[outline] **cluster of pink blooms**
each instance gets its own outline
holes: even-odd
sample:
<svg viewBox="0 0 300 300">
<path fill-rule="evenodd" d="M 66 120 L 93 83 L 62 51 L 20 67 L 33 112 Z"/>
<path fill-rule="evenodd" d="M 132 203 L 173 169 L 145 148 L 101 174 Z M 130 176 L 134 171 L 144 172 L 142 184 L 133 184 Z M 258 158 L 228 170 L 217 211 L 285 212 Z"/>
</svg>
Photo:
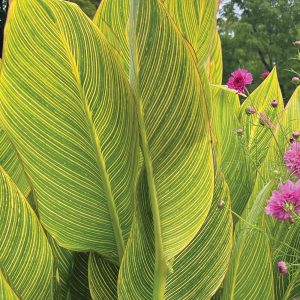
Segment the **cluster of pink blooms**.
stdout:
<svg viewBox="0 0 300 300">
<path fill-rule="evenodd" d="M 284 157 L 285 164 L 288 170 L 291 174 L 300 178 L 300 142 L 299 142 L 292 140 L 291 147 L 288 151 L 285 152 Z"/>
<path fill-rule="evenodd" d="M 265 210 L 266 214 L 270 215 L 274 217 L 279 221 L 289 221 L 294 224 L 296 218 L 300 215 L 300 142 L 297 141 L 300 135 L 299 131 L 293 131 L 293 138 L 290 139 L 291 143 L 290 149 L 285 152 L 284 157 L 284 161 L 288 171 L 293 176 L 297 177 L 298 181 L 294 183 L 288 179 L 285 184 L 279 184 L 279 191 L 273 191 L 270 199 L 269 199 Z M 277 263 L 278 269 L 281 275 L 284 275 L 288 273 L 288 269 L 286 264 L 283 260 Z"/>
<path fill-rule="evenodd" d="M 228 80 L 227 85 L 229 88 L 237 91 L 237 93 L 243 93 L 247 90 L 247 86 L 252 84 L 253 80 L 253 78 L 252 74 L 245 69 L 239 69 L 231 73 L 231 77 Z M 271 72 L 267 71 L 263 71 L 265 72 L 261 73 L 262 78 L 267 78 Z"/>
<path fill-rule="evenodd" d="M 273 191 L 271 197 L 268 202 L 266 209 L 266 214 L 271 215 L 280 221 L 291 220 L 293 213 L 298 214 L 300 207 L 300 180 L 294 183 L 288 179 L 285 184 L 279 184 L 279 191 Z"/>
<path fill-rule="evenodd" d="M 295 217 L 297 218 L 300 213 L 300 144 L 297 140 L 300 136 L 299 131 L 294 131 L 293 136 L 290 140 L 291 146 L 289 150 L 284 153 L 284 160 L 285 164 L 290 174 L 298 178 L 298 181 L 295 183 L 289 180 L 287 180 L 285 184 L 279 184 L 279 190 L 273 191 L 270 199 L 269 199 L 265 210 L 267 214 L 272 216 L 281 221 L 289 221 L 293 224 Z M 253 80 L 253 75 L 244 69 L 238 69 L 232 73 L 227 83 L 228 87 L 237 91 L 237 93 L 242 93 L 247 90 L 247 85 L 250 85 Z M 284 275 L 288 273 L 288 269 L 286 264 L 283 260 L 277 263 L 280 274 Z M 262 123 L 272 127 L 273 125 L 264 113 L 257 113 Z M 249 114 L 255 114 L 256 110 L 254 107 L 250 106 L 245 110 Z M 271 100 L 271 106 L 275 108 L 279 105 L 277 100 Z M 261 74 L 262 78 L 267 78 L 271 72 L 266 71 Z M 292 81 L 298 83 L 300 79 L 295 77 Z M 297 46 L 300 45 L 300 41 L 297 41 Z M 239 129 L 242 133 L 242 129 Z"/>
<path fill-rule="evenodd" d="M 284 184 L 279 184 L 279 191 L 273 191 L 272 195 L 268 202 L 266 209 L 266 214 L 271 215 L 280 221 L 287 220 L 293 221 L 293 218 L 299 214 L 300 207 L 300 143 L 293 139 L 291 139 L 292 142 L 289 150 L 285 152 L 284 157 L 284 161 L 288 171 L 292 175 L 298 178 L 299 180 L 295 183 L 289 180 Z M 299 137 L 298 132 L 294 132 L 293 137 Z"/>
</svg>

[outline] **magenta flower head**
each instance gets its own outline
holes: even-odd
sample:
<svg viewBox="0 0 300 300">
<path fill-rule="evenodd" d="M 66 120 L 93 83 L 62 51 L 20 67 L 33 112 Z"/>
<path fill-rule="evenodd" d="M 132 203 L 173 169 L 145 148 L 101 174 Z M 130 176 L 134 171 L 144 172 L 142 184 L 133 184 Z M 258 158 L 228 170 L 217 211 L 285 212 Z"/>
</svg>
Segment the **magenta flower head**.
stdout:
<svg viewBox="0 0 300 300">
<path fill-rule="evenodd" d="M 265 79 L 266 78 L 267 78 L 270 73 L 269 71 L 263 71 L 265 72 L 261 73 L 261 77 Z"/>
<path fill-rule="evenodd" d="M 227 83 L 227 85 L 230 89 L 234 89 L 235 90 L 239 93 L 243 93 L 246 89 L 246 86 L 251 84 L 253 81 L 253 77 L 251 73 L 244 69 L 239 69 L 231 73 L 231 77 L 229 79 Z"/>
<path fill-rule="evenodd" d="M 279 184 L 279 191 L 273 191 L 271 197 L 268 201 L 265 211 L 267 215 L 270 215 L 274 217 L 279 221 L 290 220 L 291 216 L 293 219 L 294 214 L 298 214 L 300 207 L 300 179 L 294 184 L 292 181 L 288 180 L 285 184 Z"/>
<path fill-rule="evenodd" d="M 279 271 L 280 274 L 283 275 L 287 274 L 288 272 L 288 270 L 285 262 L 283 261 L 279 261 L 277 264 Z"/>
<path fill-rule="evenodd" d="M 291 174 L 297 176 L 299 179 L 300 177 L 300 142 L 294 141 L 291 145 L 289 150 L 285 152 L 284 157 L 284 161 L 286 166 L 288 170 Z"/>
</svg>

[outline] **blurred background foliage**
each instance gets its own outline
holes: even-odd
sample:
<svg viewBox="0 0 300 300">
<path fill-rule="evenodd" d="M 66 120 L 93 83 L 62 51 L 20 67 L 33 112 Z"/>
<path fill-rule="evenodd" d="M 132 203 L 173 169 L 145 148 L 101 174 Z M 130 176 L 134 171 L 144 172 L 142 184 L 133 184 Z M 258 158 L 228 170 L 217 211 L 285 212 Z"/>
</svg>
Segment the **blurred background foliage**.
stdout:
<svg viewBox="0 0 300 300">
<path fill-rule="evenodd" d="M 224 84 L 231 72 L 239 67 L 245 68 L 254 74 L 254 83 L 250 89 L 255 88 L 263 80 L 260 75 L 263 71 L 270 71 L 275 64 L 277 66 L 282 92 L 285 99 L 289 98 L 295 87 L 291 82 L 292 75 L 290 69 L 297 69 L 297 61 L 293 60 L 297 54 L 297 49 L 293 46 L 293 41 L 300 39 L 300 0 L 235 0 L 225 1 L 223 0 L 219 14 L 218 24 L 222 42 L 224 66 Z"/>
<path fill-rule="evenodd" d="M 72 2 L 73 2 L 80 6 L 85 13 L 91 18 L 94 16 L 98 6 L 99 6 L 100 0 L 66 0 Z"/>
<path fill-rule="evenodd" d="M 254 76 L 254 82 L 250 89 L 252 90 L 261 83 L 262 79 L 260 74 L 265 71 L 270 71 L 275 64 L 277 66 L 282 92 L 285 99 L 290 97 L 295 87 L 291 82 L 293 74 L 290 70 L 300 71 L 299 61 L 294 60 L 298 53 L 297 49 L 293 45 L 293 41 L 300 39 L 300 0 L 222 0 L 219 13 L 218 26 L 221 38 L 223 50 L 224 73 L 223 82 L 225 85 L 231 72 L 238 68 L 247 68 Z M 92 19 L 101 0 L 68 0 L 79 5 L 86 14 Z M 6 0 L 0 0 L 0 23 L 1 29 L 0 46 L 3 42 L 3 27 L 5 23 L 8 5 Z"/>
</svg>

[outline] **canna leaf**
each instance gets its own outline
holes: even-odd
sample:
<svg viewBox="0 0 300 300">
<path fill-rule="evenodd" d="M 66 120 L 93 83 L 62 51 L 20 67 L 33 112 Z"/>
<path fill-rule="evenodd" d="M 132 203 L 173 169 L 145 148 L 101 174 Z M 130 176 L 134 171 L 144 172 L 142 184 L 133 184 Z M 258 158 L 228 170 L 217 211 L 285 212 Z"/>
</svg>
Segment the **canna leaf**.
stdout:
<svg viewBox="0 0 300 300">
<path fill-rule="evenodd" d="M 229 269 L 224 282 L 223 300 L 243 299 L 252 300 L 268 299 L 273 300 L 274 296 L 272 261 L 270 246 L 266 231 L 266 219 L 264 211 L 266 200 L 269 196 L 272 188 L 272 183 L 268 183 L 262 190 L 257 197 L 245 221 L 241 220 L 237 231 Z"/>
<path fill-rule="evenodd" d="M 63 248 L 59 246 L 51 236 L 48 236 L 48 240 L 51 247 L 54 259 L 54 267 L 55 265 L 54 273 L 55 277 L 54 290 L 54 299 L 61 300 L 70 299 L 70 288 L 74 265 L 74 260 L 76 253 Z"/>
<path fill-rule="evenodd" d="M 73 4 L 56 0 L 43 1 L 39 0 L 15 0 L 11 6 L 8 18 L 1 82 L 1 112 L 4 126 L 18 151 L 34 187 L 41 221 L 47 230 L 61 246 L 69 250 L 84 251 L 94 250 L 117 264 L 121 260 L 132 221 L 133 199 L 137 156 L 137 131 L 132 93 L 124 74 L 108 44 L 94 24 Z"/>
<path fill-rule="evenodd" d="M 13 289 L 6 280 L 6 279 L 0 270 L 0 299 L 11 300 L 19 300 L 19 298 L 15 293 L 13 290 Z"/>
<path fill-rule="evenodd" d="M 226 273 L 228 267 L 231 254 L 232 242 L 232 230 L 233 228 L 230 207 L 230 196 L 228 188 L 221 172 L 217 171 L 215 185 L 213 202 L 208 216 L 204 224 L 192 242 L 174 259 L 173 272 L 168 275 L 166 294 L 166 299 L 183 299 L 187 300 L 190 299 L 210 299 L 221 284 Z M 219 207 L 221 199 L 224 203 L 224 207 Z"/>
<path fill-rule="evenodd" d="M 223 72 L 223 64 L 222 53 L 221 40 L 219 35 L 217 31 L 216 33 L 212 45 L 206 66 L 206 70 L 210 83 L 220 85 L 222 84 Z"/>
<path fill-rule="evenodd" d="M 156 0 L 163 4 L 172 17 L 184 37 L 191 45 L 195 52 L 200 71 L 206 63 L 210 53 L 211 48 L 214 43 L 214 34 L 210 34 L 216 31 L 216 17 L 219 4 L 219 0 L 206 0 L 202 1 L 198 0 L 185 0 L 181 1 L 173 0 Z M 128 75 L 130 68 L 130 56 L 128 30 L 129 6 L 130 0 L 122 0 L 118 1 L 108 0 L 102 0 L 95 16 L 94 21 L 97 26 L 104 34 L 120 55 L 125 71 Z M 216 43 L 220 42 L 216 39 Z"/>
<path fill-rule="evenodd" d="M 212 122 L 217 142 L 214 148 L 214 155 L 217 162 L 226 179 L 231 195 L 232 207 L 233 211 L 238 214 L 241 214 L 251 194 L 255 178 L 251 177 L 250 162 L 245 149 L 247 143 L 243 135 L 238 135 L 237 131 L 241 126 L 236 113 L 240 108 L 238 95 L 235 92 L 224 90 L 218 87 L 213 87 L 213 91 L 214 95 L 213 100 L 213 122 Z"/>
<path fill-rule="evenodd" d="M 279 117 L 283 109 L 283 101 L 277 76 L 276 67 L 263 82 L 242 104 L 239 117 L 245 131 L 245 135 L 248 141 L 248 155 L 252 163 L 252 176 L 256 176 L 258 169 L 262 163 L 267 153 L 269 146 L 269 144 L 273 137 L 272 132 L 279 120 Z M 271 128 L 259 117 L 259 113 L 263 113 L 271 122 L 273 124 Z M 255 114 L 247 114 L 246 109 L 250 106 L 256 109 L 257 113 Z M 278 101 L 278 105 L 276 108 L 272 107 L 271 102 L 274 99 Z"/>
<path fill-rule="evenodd" d="M 0 124 L 0 163 L 3 168 L 12 178 L 12 179 L 16 184 L 20 190 L 25 196 L 29 195 L 30 191 L 30 187 L 27 179 L 21 162 L 17 152 L 15 148 L 8 137 L 7 133 L 2 129 Z"/>
<path fill-rule="evenodd" d="M 91 294 L 93 299 L 100 299 L 113 300 L 118 299 L 117 294 L 117 281 L 119 269 L 114 265 L 105 260 L 99 255 L 95 253 L 91 253 L 89 257 L 89 283 Z"/>
<path fill-rule="evenodd" d="M 180 1 L 174 0 L 162 0 L 185 38 L 187 39 L 192 46 L 196 54 L 198 67 L 201 69 L 207 62 L 214 39 L 216 28 L 216 17 L 219 5 L 219 0 L 184 0 Z"/>
<path fill-rule="evenodd" d="M 129 7 L 130 0 L 120 0 L 116 1 L 112 0 L 102 0 L 99 6 L 93 21 L 96 25 L 102 32 L 114 48 L 119 55 L 126 74 L 129 76 L 130 62 L 129 48 L 128 29 Z"/>
<path fill-rule="evenodd" d="M 168 269 L 171 269 L 172 261 L 194 238 L 203 224 L 210 208 L 213 185 L 213 167 L 209 140 L 206 104 L 203 95 L 203 82 L 200 78 L 190 50 L 172 22 L 163 5 L 154 0 L 149 1 L 132 1 L 130 22 L 131 52 L 132 61 L 131 70 L 131 83 L 135 90 L 138 99 L 137 106 L 142 150 L 144 162 L 139 181 L 138 196 L 138 210 L 120 272 L 118 283 L 119 299 L 163 299 Z"/>
<path fill-rule="evenodd" d="M 266 157 L 260 169 L 250 201 L 252 203 L 254 195 L 267 181 L 272 180 L 276 182 L 275 189 L 278 182 L 283 182 L 289 179 L 296 180 L 287 171 L 283 158 L 284 153 L 290 146 L 289 140 L 292 136 L 292 132 L 300 129 L 300 87 L 298 87 L 293 94 L 285 109 L 281 114 L 279 124 L 272 140 Z M 274 263 L 282 260 L 288 263 L 297 264 L 299 255 L 300 247 L 298 233 L 299 229 L 297 224 L 290 228 L 287 224 L 280 222 L 276 222 L 272 217 L 268 217 L 268 221 L 269 233 L 272 238 L 272 245 L 274 253 Z M 299 271 L 297 267 L 292 267 L 288 275 L 284 277 L 277 275 L 278 271 L 275 271 L 275 290 L 277 299 L 291 299 L 296 296 L 299 279 Z"/>
<path fill-rule="evenodd" d="M 281 299 L 286 300 L 293 299 L 300 294 L 300 270 L 299 265 L 300 261 L 299 257 L 300 251 L 299 226 L 298 224 L 292 225 L 287 229 L 288 225 L 284 223 L 284 239 L 280 240 L 280 244 L 274 252 L 274 257 L 273 259 L 275 268 L 274 271 L 274 277 L 275 287 L 276 299 Z M 276 265 L 280 261 L 284 261 L 288 266 L 288 273 L 284 277 L 280 274 Z M 277 235 L 276 237 L 278 240 L 279 238 Z"/>
<path fill-rule="evenodd" d="M 88 281 L 88 260 L 89 254 L 87 253 L 75 253 L 74 258 L 74 262 L 73 271 L 70 283 L 70 299 L 75 300 L 88 300 L 92 299 L 90 293 Z"/>
<path fill-rule="evenodd" d="M 6 172 L 0 167 L 0 244 L 0 279 L 5 295 L 2 299 L 7 299 L 6 296 L 16 299 L 20 298 L 26 300 L 52 299 L 53 295 L 52 287 L 53 283 L 53 259 L 50 246 L 39 222 L 35 214 L 23 195 Z"/>
</svg>

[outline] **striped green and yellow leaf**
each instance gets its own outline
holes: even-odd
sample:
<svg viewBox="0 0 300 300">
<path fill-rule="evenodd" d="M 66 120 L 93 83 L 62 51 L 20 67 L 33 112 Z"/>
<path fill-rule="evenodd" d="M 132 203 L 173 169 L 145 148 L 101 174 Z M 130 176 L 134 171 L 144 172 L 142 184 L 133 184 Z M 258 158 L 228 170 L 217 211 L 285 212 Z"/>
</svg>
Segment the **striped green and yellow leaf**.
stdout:
<svg viewBox="0 0 300 300">
<path fill-rule="evenodd" d="M 89 257 L 89 285 L 91 294 L 93 299 L 98 300 L 104 299 L 109 300 L 114 300 L 118 299 L 117 292 L 117 284 L 118 274 L 119 270 L 118 267 L 109 262 L 105 260 L 99 255 L 95 253 L 91 253 Z"/>
<path fill-rule="evenodd" d="M 276 67 L 256 90 L 248 96 L 241 106 L 240 114 L 239 117 L 242 125 L 245 131 L 245 135 L 248 141 L 248 155 L 251 160 L 253 165 L 251 175 L 257 176 L 257 172 L 265 157 L 269 148 L 270 141 L 272 141 L 274 129 L 279 121 L 279 117 L 283 109 L 283 101 L 277 75 Z M 254 114 L 248 114 L 246 110 L 250 106 L 258 111 Z M 262 113 L 271 122 L 270 126 L 264 122 L 260 116 Z M 278 106 L 274 108 L 271 104 L 272 100 L 278 100 Z"/>
<path fill-rule="evenodd" d="M 53 296 L 53 259 L 51 249 L 44 232 L 35 214 L 23 195 L 7 173 L 0 166 L 0 264 L 0 285 L 2 285 L 4 296 L 3 300 L 10 299 L 37 300 L 41 299 L 51 300 Z"/>
<path fill-rule="evenodd" d="M 157 2 L 161 2 L 169 13 L 180 31 L 184 37 L 194 49 L 196 56 L 198 65 L 201 70 L 206 62 L 211 51 L 211 47 L 214 46 L 214 35 L 212 33 L 216 32 L 216 17 L 219 4 L 219 0 L 185 0 L 181 1 L 173 0 L 157 0 Z M 129 75 L 130 63 L 128 25 L 130 0 L 122 0 L 118 1 L 110 0 L 102 0 L 94 19 L 95 24 L 97 25 L 120 55 L 125 70 Z M 215 41 L 218 45 L 218 40 Z"/>
<path fill-rule="evenodd" d="M 165 299 L 183 299 L 189 300 L 197 299 L 202 300 L 210 299 L 221 285 L 228 268 L 231 255 L 232 245 L 232 228 L 233 230 L 231 211 L 230 195 L 228 187 L 221 172 L 217 170 L 216 177 L 213 202 L 208 216 L 203 226 L 194 239 L 179 255 L 175 257 L 172 268 L 172 272 L 168 275 L 166 293 Z M 223 207 L 221 201 L 223 201 Z"/>
<path fill-rule="evenodd" d="M 0 270 L 0 299 L 11 300 L 19 300 L 19 298 L 13 290 L 13 289 L 9 284 L 4 276 Z"/>
<path fill-rule="evenodd" d="M 112 0 L 102 0 L 94 18 L 94 22 L 114 48 L 119 55 L 126 74 L 129 74 L 130 64 L 129 46 L 128 29 L 129 8 L 130 0 L 120 0 L 116 1 Z"/>
<path fill-rule="evenodd" d="M 6 37 L 0 87 L 1 101 L 1 113 L 4 125 L 23 162 L 26 171 L 32 182 L 38 204 L 38 212 L 42 223 L 59 244 L 65 248 L 78 251 L 94 250 L 114 262 L 119 262 L 122 257 L 132 221 L 134 185 L 136 175 L 137 147 L 137 130 L 133 97 L 125 75 L 109 45 L 94 24 L 73 4 L 56 0 L 15 0 L 10 8 L 6 30 Z"/>
<path fill-rule="evenodd" d="M 192 46 L 196 54 L 198 67 L 201 68 L 206 65 L 214 39 L 216 30 L 216 17 L 219 5 L 219 0 L 184 0 L 180 1 L 176 0 L 162 0 L 185 38 L 187 39 Z"/>
<path fill-rule="evenodd" d="M 139 299 L 139 297 L 162 299 L 164 293 L 168 272 L 171 268 L 173 258 L 181 252 L 194 238 L 203 224 L 210 208 L 213 185 L 213 169 L 211 151 L 209 140 L 206 104 L 203 95 L 203 84 L 189 48 L 179 32 L 170 19 L 163 5 L 154 0 L 149 1 L 132 1 L 130 31 L 131 41 L 130 41 L 132 61 L 131 70 L 131 82 L 137 96 L 138 115 L 144 164 L 139 180 L 138 201 L 138 211 L 119 276 L 119 299 Z"/>
<path fill-rule="evenodd" d="M 72 275 L 70 283 L 70 299 L 75 300 L 91 300 L 92 298 L 90 293 L 88 277 L 89 276 L 88 271 L 88 264 L 89 254 L 87 253 L 75 253 L 74 258 L 73 272 Z"/>
<path fill-rule="evenodd" d="M 224 90 L 218 87 L 214 87 L 213 90 L 214 95 L 213 100 L 213 123 L 212 121 L 216 141 L 214 149 L 214 157 L 225 177 L 228 184 L 231 196 L 232 208 L 235 213 L 241 214 L 251 194 L 254 182 L 254 178 L 251 177 L 250 162 L 246 150 L 247 145 L 244 136 L 237 133 L 241 126 L 236 113 L 240 107 L 238 95 L 235 92 Z"/>
<path fill-rule="evenodd" d="M 220 85 L 222 84 L 223 70 L 223 64 L 222 53 L 221 40 L 219 35 L 216 31 L 215 36 L 211 48 L 209 52 L 208 60 L 206 66 L 206 70 L 210 83 Z"/>
<path fill-rule="evenodd" d="M 223 300 L 243 299 L 252 300 L 274 300 L 274 289 L 271 250 L 266 228 L 266 218 L 264 210 L 267 199 L 270 195 L 272 183 L 268 183 L 258 195 L 246 219 L 241 221 L 235 234 L 235 243 L 232 254 L 230 266 L 224 282 Z"/>
<path fill-rule="evenodd" d="M 280 120 L 273 138 L 270 144 L 270 148 L 264 161 L 260 169 L 249 204 L 252 203 L 255 193 L 268 181 L 272 179 L 277 183 L 290 179 L 294 180 L 287 171 L 283 158 L 284 153 L 290 146 L 289 140 L 292 136 L 292 132 L 300 129 L 300 87 L 298 87 L 293 94 L 285 109 L 280 116 Z M 287 263 L 297 264 L 297 260 L 299 255 L 298 226 L 296 225 L 290 228 L 287 224 L 275 221 L 272 217 L 268 217 L 268 224 L 272 245 L 274 252 L 274 263 L 279 260 L 287 261 Z M 283 278 L 277 275 L 275 284 L 276 288 L 276 299 L 288 299 L 292 298 L 293 291 L 295 290 L 299 281 L 299 276 L 297 267 L 293 267 L 289 275 Z"/>
</svg>

